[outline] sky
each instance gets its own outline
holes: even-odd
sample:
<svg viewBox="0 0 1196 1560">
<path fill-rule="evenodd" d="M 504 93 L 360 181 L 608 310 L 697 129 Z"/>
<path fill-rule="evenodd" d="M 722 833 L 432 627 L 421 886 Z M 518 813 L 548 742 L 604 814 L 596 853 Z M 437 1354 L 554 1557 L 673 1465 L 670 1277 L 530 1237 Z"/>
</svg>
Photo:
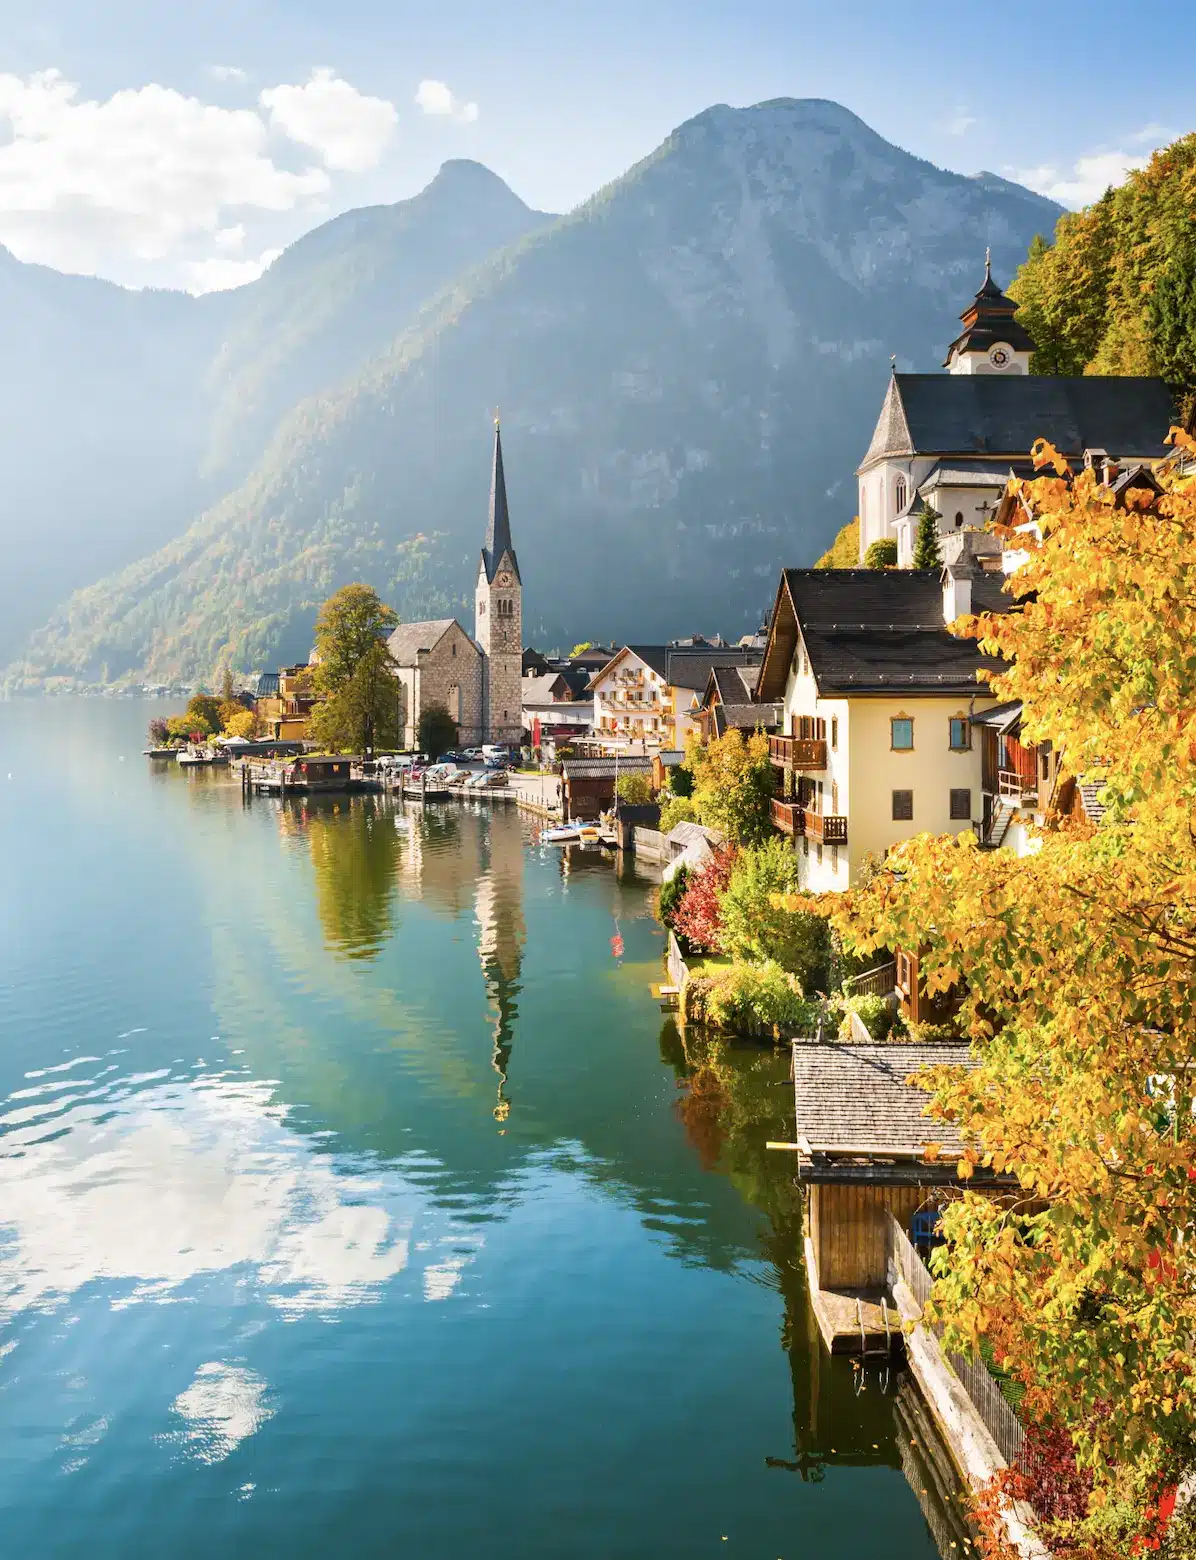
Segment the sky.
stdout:
<svg viewBox="0 0 1196 1560">
<path fill-rule="evenodd" d="M 1089 202 L 1162 144 L 1196 127 L 1187 50 L 1156 46 L 1174 33 L 1175 7 L 1150 0 L 988 5 L 772 0 L 451 0 L 439 5 L 401 0 L 104 0 L 0 0 L 0 241 L 20 258 L 133 286 L 170 286 L 200 292 L 249 282 L 291 241 L 339 211 L 416 194 L 448 157 L 485 162 L 537 210 L 567 211 L 654 149 L 675 126 L 717 102 L 741 106 L 781 96 L 833 98 L 906 150 L 959 172 L 996 171 L 1075 207 Z M 1124 39 L 1149 40 L 1149 93 L 1130 87 L 1118 67 Z"/>
</svg>

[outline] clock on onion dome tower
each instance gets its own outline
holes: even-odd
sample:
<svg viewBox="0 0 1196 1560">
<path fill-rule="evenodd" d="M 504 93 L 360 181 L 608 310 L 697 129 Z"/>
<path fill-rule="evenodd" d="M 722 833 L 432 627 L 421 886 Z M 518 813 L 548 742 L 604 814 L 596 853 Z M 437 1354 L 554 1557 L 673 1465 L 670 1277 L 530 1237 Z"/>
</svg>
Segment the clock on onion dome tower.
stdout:
<svg viewBox="0 0 1196 1560">
<path fill-rule="evenodd" d="M 496 417 L 488 526 L 481 555 L 475 600 L 475 639 L 483 654 L 483 727 L 489 742 L 519 745 L 522 737 L 522 584 L 511 534 L 499 423 Z"/>
</svg>

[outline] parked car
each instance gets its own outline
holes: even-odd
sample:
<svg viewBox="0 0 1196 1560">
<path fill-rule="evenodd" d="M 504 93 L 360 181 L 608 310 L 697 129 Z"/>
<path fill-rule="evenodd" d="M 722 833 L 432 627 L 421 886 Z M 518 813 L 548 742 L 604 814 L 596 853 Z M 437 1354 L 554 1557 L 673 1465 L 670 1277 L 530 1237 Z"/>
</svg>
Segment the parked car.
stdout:
<svg viewBox="0 0 1196 1560">
<path fill-rule="evenodd" d="M 471 747 L 464 750 L 464 758 L 469 761 L 473 762 L 477 762 L 482 760 L 484 756 L 483 751 L 480 747 Z"/>
</svg>

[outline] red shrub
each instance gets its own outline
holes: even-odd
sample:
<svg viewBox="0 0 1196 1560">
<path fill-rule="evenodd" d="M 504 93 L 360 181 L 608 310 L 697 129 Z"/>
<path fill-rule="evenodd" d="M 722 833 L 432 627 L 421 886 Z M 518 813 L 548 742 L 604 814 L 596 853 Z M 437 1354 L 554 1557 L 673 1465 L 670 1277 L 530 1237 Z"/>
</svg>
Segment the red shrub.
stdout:
<svg viewBox="0 0 1196 1560">
<path fill-rule="evenodd" d="M 733 845 L 715 851 L 699 872 L 690 875 L 685 892 L 673 916 L 672 929 L 698 951 L 717 952 L 720 946 L 721 916 L 719 896 L 727 886 L 736 854 Z"/>
</svg>

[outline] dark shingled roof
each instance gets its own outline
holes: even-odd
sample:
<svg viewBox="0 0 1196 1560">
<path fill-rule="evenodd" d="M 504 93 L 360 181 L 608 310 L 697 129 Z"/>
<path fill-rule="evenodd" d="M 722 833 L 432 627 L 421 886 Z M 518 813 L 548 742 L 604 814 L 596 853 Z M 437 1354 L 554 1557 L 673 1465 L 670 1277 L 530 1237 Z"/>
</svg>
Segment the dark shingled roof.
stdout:
<svg viewBox="0 0 1196 1560">
<path fill-rule="evenodd" d="M 504 551 L 509 554 L 516 579 L 520 579 L 518 563 L 512 542 L 499 426 L 496 419 L 488 526 L 482 556 L 488 581 L 492 583 Z"/>
<path fill-rule="evenodd" d="M 457 621 L 451 618 L 400 624 L 389 636 L 388 647 L 395 662 L 400 666 L 407 667 L 416 665 L 419 651 L 430 651 Z"/>
<path fill-rule="evenodd" d="M 928 1094 L 906 1082 L 909 1075 L 927 1066 L 942 1064 L 975 1067 L 967 1043 L 889 1044 L 856 1045 L 835 1041 L 798 1040 L 793 1043 L 793 1072 L 797 1136 L 808 1142 L 815 1155 L 855 1149 L 876 1154 L 918 1154 L 928 1142 L 941 1145 L 945 1155 L 957 1156 L 963 1145 L 956 1126 L 924 1115 Z"/>
<path fill-rule="evenodd" d="M 612 777 L 618 774 L 651 772 L 655 756 L 659 758 L 665 768 L 679 767 L 684 762 L 684 754 L 676 750 L 665 750 L 654 756 L 636 755 L 605 756 L 573 758 L 562 761 L 562 769 L 566 779 Z"/>
<path fill-rule="evenodd" d="M 1002 669 L 999 660 L 981 655 L 975 641 L 955 638 L 944 625 L 941 574 L 936 570 L 786 570 L 783 574 L 769 643 L 756 692 L 763 702 L 780 697 L 801 628 L 820 696 L 868 693 L 975 694 L 984 689 L 976 673 Z M 975 573 L 972 578 L 973 610 L 1007 612 L 1014 603 L 1003 591 L 1003 575 Z"/>
<path fill-rule="evenodd" d="M 1154 377 L 1100 376 L 953 375 L 955 374 L 893 374 L 871 444 L 859 469 L 863 471 L 884 458 L 928 455 L 1026 458 L 1036 439 L 1046 437 L 1065 457 L 1077 458 L 1087 449 L 1105 449 L 1117 459 L 1162 458 L 1168 452 L 1163 440 L 1176 415 L 1174 398 L 1162 380 Z"/>
<path fill-rule="evenodd" d="M 768 730 L 778 725 L 782 716 L 781 706 L 778 702 L 758 703 L 754 701 L 753 692 L 760 668 L 758 650 L 754 662 L 733 666 L 717 666 L 711 669 L 702 704 L 713 707 L 716 734 L 721 735 L 728 729 L 753 730 L 758 726 Z"/>
<path fill-rule="evenodd" d="M 759 664 L 760 651 L 749 647 L 699 648 L 668 648 L 666 653 L 666 679 L 670 686 L 686 688 L 699 693 L 704 691 L 713 669 Z"/>
</svg>

